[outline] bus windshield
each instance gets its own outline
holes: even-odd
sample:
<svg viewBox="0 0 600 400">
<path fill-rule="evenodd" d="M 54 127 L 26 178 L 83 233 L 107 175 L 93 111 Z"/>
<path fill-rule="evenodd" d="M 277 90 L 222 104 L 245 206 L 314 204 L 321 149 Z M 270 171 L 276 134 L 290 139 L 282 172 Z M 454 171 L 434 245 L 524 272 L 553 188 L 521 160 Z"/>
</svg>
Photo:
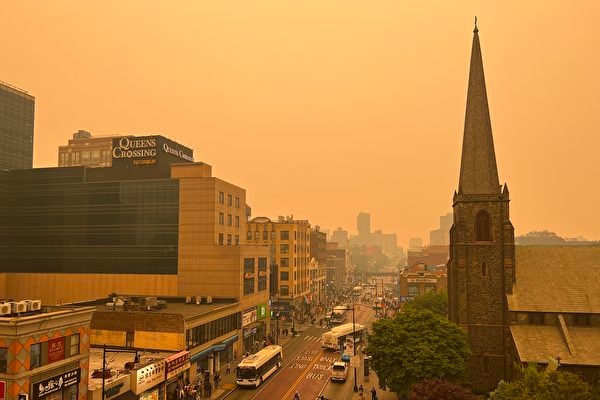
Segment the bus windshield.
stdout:
<svg viewBox="0 0 600 400">
<path fill-rule="evenodd" d="M 242 379 L 252 379 L 256 377 L 256 369 L 253 367 L 238 367 L 237 370 L 237 378 Z"/>
</svg>

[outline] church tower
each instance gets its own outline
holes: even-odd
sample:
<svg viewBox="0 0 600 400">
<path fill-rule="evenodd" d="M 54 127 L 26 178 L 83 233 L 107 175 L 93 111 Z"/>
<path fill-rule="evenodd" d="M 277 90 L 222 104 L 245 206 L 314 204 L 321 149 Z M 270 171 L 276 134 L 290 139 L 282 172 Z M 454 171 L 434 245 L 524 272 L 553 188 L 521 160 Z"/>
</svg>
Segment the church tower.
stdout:
<svg viewBox="0 0 600 400">
<path fill-rule="evenodd" d="M 477 24 L 475 25 L 471 57 L 459 183 L 453 198 L 453 225 L 450 231 L 450 258 L 448 262 L 448 282 L 449 318 L 467 331 L 471 352 L 469 363 L 469 379 L 473 390 L 487 391 L 495 388 L 500 379 L 508 379 L 511 365 L 508 315 L 505 295 L 511 292 L 514 278 L 514 230 L 509 217 L 509 193 L 507 185 L 500 186 L 496 162 Z"/>
</svg>

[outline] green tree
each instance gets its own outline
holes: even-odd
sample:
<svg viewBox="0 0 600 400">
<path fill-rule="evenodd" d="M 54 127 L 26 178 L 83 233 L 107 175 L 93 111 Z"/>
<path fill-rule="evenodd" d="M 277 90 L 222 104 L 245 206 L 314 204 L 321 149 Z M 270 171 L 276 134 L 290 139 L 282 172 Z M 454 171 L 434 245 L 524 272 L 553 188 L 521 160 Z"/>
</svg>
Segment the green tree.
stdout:
<svg viewBox="0 0 600 400">
<path fill-rule="evenodd" d="M 405 396 L 413 385 L 425 379 L 440 378 L 459 383 L 464 380 L 466 373 L 466 359 L 469 353 L 466 333 L 456 325 L 450 322 L 444 317 L 428 310 L 422 311 L 409 310 L 396 315 L 393 319 L 382 319 L 373 324 L 368 346 L 365 351 L 372 357 L 372 366 L 378 376 L 380 385 L 388 387 L 400 396 Z"/>
<path fill-rule="evenodd" d="M 477 400 L 479 397 L 458 385 L 442 379 L 433 379 L 431 380 L 425 380 L 412 386 L 408 395 L 408 400 Z"/>
<path fill-rule="evenodd" d="M 447 317 L 448 311 L 448 300 L 446 292 L 429 292 L 424 294 L 417 296 L 411 301 L 406 303 L 403 308 L 403 311 L 414 310 L 422 311 L 423 310 L 428 310 L 440 315 Z"/>
<path fill-rule="evenodd" d="M 512 382 L 507 382 L 501 381 L 495 391 L 490 394 L 490 398 L 494 400 L 595 400 L 599 398 L 592 391 L 590 385 L 580 379 L 577 375 L 559 370 L 555 371 L 540 371 L 534 363 L 520 369 L 520 378 Z"/>
</svg>

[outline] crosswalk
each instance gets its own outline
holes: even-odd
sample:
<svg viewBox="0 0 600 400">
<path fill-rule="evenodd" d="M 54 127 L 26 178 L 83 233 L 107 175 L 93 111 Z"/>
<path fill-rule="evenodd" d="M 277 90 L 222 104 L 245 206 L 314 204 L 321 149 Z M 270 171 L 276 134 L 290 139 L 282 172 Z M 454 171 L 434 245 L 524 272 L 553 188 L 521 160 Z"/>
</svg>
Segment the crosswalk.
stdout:
<svg viewBox="0 0 600 400">
<path fill-rule="evenodd" d="M 316 342 L 320 341 L 321 337 L 319 336 L 307 335 L 303 337 L 302 340 L 308 343 L 315 342 Z"/>
</svg>

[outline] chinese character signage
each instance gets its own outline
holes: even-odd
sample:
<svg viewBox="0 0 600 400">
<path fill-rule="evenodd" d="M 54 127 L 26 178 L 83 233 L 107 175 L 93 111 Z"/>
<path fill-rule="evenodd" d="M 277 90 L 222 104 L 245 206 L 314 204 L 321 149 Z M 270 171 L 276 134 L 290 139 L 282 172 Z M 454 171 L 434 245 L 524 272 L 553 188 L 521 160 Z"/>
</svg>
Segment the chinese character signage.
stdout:
<svg viewBox="0 0 600 400">
<path fill-rule="evenodd" d="M 165 380 L 165 360 L 163 360 L 158 362 L 148 365 L 137 370 L 132 375 L 132 391 L 138 395 L 146 390 L 151 388 Z"/>
<path fill-rule="evenodd" d="M 75 384 L 78 384 L 80 380 L 80 368 L 73 370 L 47 379 L 33 384 L 33 400 L 38 400 L 52 393 L 61 391 L 65 388 Z"/>
<path fill-rule="evenodd" d="M 65 340 L 64 336 L 59 338 L 48 340 L 48 363 L 51 363 L 65 359 Z"/>
<path fill-rule="evenodd" d="M 242 326 L 245 326 L 257 320 L 257 308 L 253 307 L 242 312 Z"/>
<path fill-rule="evenodd" d="M 167 380 L 177 375 L 184 370 L 189 369 L 190 365 L 190 351 L 183 351 L 176 354 L 165 359 L 166 365 L 166 378 Z"/>
</svg>

